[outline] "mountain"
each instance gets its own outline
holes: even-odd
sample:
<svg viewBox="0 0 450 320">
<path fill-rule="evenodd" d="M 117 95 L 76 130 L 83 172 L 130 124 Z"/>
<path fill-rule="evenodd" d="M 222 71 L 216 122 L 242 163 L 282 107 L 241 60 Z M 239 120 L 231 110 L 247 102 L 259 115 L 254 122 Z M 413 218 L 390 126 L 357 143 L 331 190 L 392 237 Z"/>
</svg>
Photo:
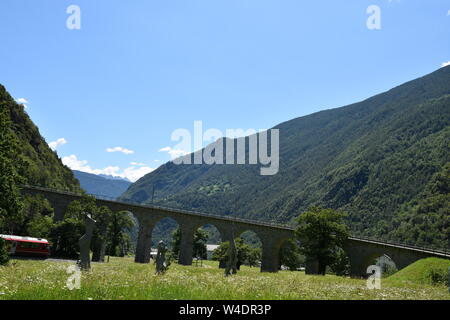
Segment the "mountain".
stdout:
<svg viewBox="0 0 450 320">
<path fill-rule="evenodd" d="M 24 109 L 23 105 L 17 104 L 7 91 L 4 86 L 0 85 L 0 108 L 8 108 L 12 125 L 12 133 L 19 140 L 20 149 L 17 155 L 17 163 L 21 163 L 18 167 L 20 175 L 24 177 L 24 183 L 69 191 L 81 192 L 80 185 L 73 175 L 71 170 L 62 163 L 56 152 L 52 151 L 45 140 L 41 135 L 37 127 L 32 121 Z"/>
<path fill-rule="evenodd" d="M 128 178 L 124 178 L 116 176 L 107 175 L 103 174 L 98 174 L 98 176 L 102 177 L 109 180 L 116 180 L 129 182 L 130 184 L 132 183 Z"/>
<path fill-rule="evenodd" d="M 105 175 L 97 175 L 79 171 L 73 170 L 74 175 L 78 179 L 83 190 L 90 194 L 92 194 L 109 197 L 110 198 L 116 198 L 125 192 L 132 183 L 124 179 Z"/>
<path fill-rule="evenodd" d="M 450 247 L 450 197 L 448 188 L 450 152 L 450 66 L 357 103 L 339 108 L 319 112 L 282 123 L 273 128 L 279 129 L 280 141 L 280 166 L 277 175 L 263 176 L 259 174 L 260 165 L 179 165 L 169 162 L 143 177 L 129 187 L 120 199 L 149 203 L 154 186 L 154 204 L 195 210 L 224 215 L 292 223 L 295 217 L 312 205 L 319 205 L 342 210 L 348 213 L 347 221 L 354 235 L 375 237 L 386 240 L 406 241 L 412 244 L 445 247 Z"/>
</svg>

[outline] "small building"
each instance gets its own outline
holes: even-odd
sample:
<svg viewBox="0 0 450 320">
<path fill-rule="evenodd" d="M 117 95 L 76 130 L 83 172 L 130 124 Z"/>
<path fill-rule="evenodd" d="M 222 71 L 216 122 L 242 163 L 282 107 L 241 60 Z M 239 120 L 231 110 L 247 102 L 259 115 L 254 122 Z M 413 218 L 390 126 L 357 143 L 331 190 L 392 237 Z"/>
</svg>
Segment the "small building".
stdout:
<svg viewBox="0 0 450 320">
<path fill-rule="evenodd" d="M 157 249 L 152 248 L 150 254 L 150 258 L 154 260 L 155 258 L 156 260 L 157 253 Z"/>
</svg>

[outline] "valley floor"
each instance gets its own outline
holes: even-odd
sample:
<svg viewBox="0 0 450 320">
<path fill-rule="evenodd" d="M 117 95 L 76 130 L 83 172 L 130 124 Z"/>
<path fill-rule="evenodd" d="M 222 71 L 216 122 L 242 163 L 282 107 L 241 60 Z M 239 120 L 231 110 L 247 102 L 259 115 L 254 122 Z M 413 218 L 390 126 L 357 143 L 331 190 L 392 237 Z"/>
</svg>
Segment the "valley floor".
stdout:
<svg viewBox="0 0 450 320">
<path fill-rule="evenodd" d="M 202 267 L 189 266 L 189 267 L 172 264 L 166 274 L 156 276 L 154 264 L 135 264 L 132 258 L 111 258 L 109 263 L 94 263 L 91 271 L 82 274 L 80 289 L 69 290 L 66 286 L 67 280 L 71 275 L 67 273 L 67 268 L 74 263 L 68 261 L 42 260 L 12 260 L 8 266 L 0 268 L 0 299 L 80 299 L 84 300 L 113 299 L 201 299 L 209 300 L 218 299 L 377 299 L 450 299 L 450 294 L 447 287 L 443 285 L 434 286 L 407 280 L 382 279 L 381 290 L 371 290 L 367 289 L 365 280 L 337 277 L 332 275 L 322 276 L 312 276 L 299 272 L 282 271 L 275 274 L 261 273 L 258 268 L 243 267 L 237 275 L 224 278 L 222 269 L 218 269 L 216 262 L 206 261 Z"/>
</svg>

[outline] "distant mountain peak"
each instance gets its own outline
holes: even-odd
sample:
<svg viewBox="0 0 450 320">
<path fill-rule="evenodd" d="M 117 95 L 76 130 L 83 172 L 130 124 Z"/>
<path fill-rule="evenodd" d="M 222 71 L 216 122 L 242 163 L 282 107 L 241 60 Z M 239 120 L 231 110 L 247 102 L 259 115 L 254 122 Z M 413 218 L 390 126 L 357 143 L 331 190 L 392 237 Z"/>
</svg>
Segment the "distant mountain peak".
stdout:
<svg viewBox="0 0 450 320">
<path fill-rule="evenodd" d="M 129 180 L 118 177 L 107 175 L 97 175 L 80 171 L 73 170 L 74 175 L 79 181 L 81 186 L 87 193 L 96 195 L 105 196 L 113 198 L 117 197 L 127 190 L 127 188 L 132 184 Z"/>
<path fill-rule="evenodd" d="M 98 176 L 108 179 L 113 180 L 121 180 L 132 183 L 132 181 L 125 177 L 113 176 L 112 175 L 98 174 Z"/>
</svg>

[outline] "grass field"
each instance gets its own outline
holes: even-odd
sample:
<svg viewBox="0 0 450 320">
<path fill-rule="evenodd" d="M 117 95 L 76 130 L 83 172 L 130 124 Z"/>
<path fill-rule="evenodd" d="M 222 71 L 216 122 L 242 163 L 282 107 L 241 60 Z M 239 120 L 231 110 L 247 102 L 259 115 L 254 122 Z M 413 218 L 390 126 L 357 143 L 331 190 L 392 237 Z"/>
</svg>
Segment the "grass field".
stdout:
<svg viewBox="0 0 450 320">
<path fill-rule="evenodd" d="M 448 288 L 444 285 L 430 285 L 425 279 L 427 260 L 420 261 L 395 275 L 382 280 L 382 288 L 378 290 L 367 290 L 365 280 L 338 277 L 330 275 L 324 276 L 312 276 L 299 272 L 282 271 L 276 274 L 262 273 L 256 268 L 243 267 L 237 275 L 225 278 L 215 262 L 205 262 L 203 267 L 172 265 L 166 274 L 156 276 L 154 264 L 135 264 L 131 258 L 111 258 L 109 263 L 93 264 L 91 271 L 82 274 L 80 289 L 70 290 L 65 286 L 69 275 L 66 271 L 67 267 L 74 263 L 60 261 L 12 260 L 9 266 L 0 267 L 0 299 L 83 299 L 87 300 L 108 299 L 275 299 L 450 299 Z M 450 266 L 450 261 L 438 259 L 431 261 L 441 267 Z"/>
</svg>

